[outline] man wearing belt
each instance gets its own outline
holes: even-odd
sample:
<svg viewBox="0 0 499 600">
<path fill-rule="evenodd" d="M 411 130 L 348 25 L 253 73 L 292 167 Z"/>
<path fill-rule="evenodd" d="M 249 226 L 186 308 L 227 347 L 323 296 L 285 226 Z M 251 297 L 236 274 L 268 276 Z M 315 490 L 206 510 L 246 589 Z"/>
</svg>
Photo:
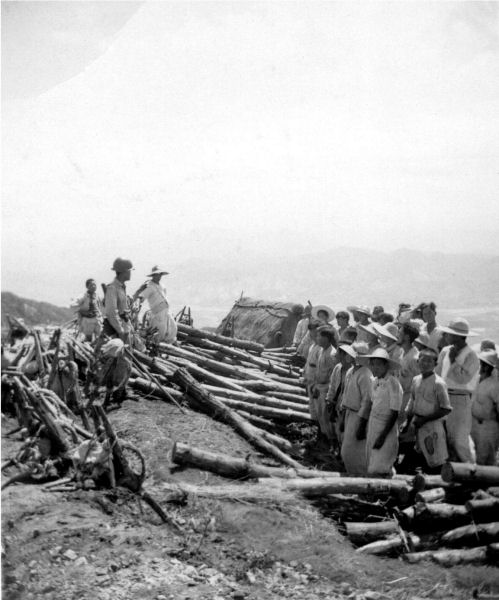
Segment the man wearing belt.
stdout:
<svg viewBox="0 0 499 600">
<path fill-rule="evenodd" d="M 102 330 L 102 315 L 101 317 L 102 303 L 96 294 L 97 286 L 94 279 L 88 279 L 85 284 L 86 286 L 86 293 L 77 300 L 72 306 L 77 314 L 79 329 L 84 336 L 86 341 L 91 342 L 96 338 L 98 338 Z"/>
<path fill-rule="evenodd" d="M 168 275 L 168 272 L 155 265 L 147 276 L 151 278 L 151 281 L 144 284 L 136 291 L 133 297 L 134 301 L 139 296 L 147 300 L 149 304 L 151 314 L 150 323 L 150 327 L 157 330 L 154 339 L 158 342 L 172 343 L 176 341 L 177 335 L 177 325 L 174 319 L 169 313 L 169 304 L 166 298 L 166 289 L 159 283 L 163 275 Z"/>
<path fill-rule="evenodd" d="M 131 330 L 130 315 L 125 282 L 130 280 L 131 274 L 133 267 L 132 262 L 126 259 L 118 258 L 114 261 L 112 269 L 116 272 L 116 276 L 112 283 L 107 285 L 105 297 L 104 315 L 103 334 L 114 338 L 118 337 L 128 344 Z"/>
<path fill-rule="evenodd" d="M 468 322 L 463 318 L 458 318 L 450 322 L 449 327 L 442 327 L 441 330 L 447 334 L 449 345 L 443 348 L 439 356 L 436 373 L 442 377 L 447 385 L 449 398 L 452 409 L 446 423 L 448 447 L 451 460 L 458 460 L 462 462 L 473 462 L 470 440 L 471 429 L 472 425 L 471 396 L 477 385 L 479 374 L 479 360 L 476 354 L 466 343 L 467 336 L 477 335 L 470 331 Z"/>
</svg>

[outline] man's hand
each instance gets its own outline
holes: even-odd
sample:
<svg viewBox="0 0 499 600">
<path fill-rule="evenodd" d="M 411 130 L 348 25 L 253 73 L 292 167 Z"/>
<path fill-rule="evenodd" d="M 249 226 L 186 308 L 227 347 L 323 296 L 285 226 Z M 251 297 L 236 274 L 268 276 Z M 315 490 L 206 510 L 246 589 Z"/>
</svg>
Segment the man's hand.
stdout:
<svg viewBox="0 0 499 600">
<path fill-rule="evenodd" d="M 424 425 L 427 421 L 428 420 L 424 417 L 420 416 L 415 416 L 413 420 L 414 426 L 417 430 L 418 429 Z"/>
<path fill-rule="evenodd" d="M 366 438 L 366 434 L 367 422 L 365 419 L 360 419 L 359 423 L 357 427 L 356 435 L 356 439 L 359 441 L 363 440 Z"/>
<path fill-rule="evenodd" d="M 453 344 L 450 348 L 448 355 L 449 357 L 450 362 L 453 363 L 455 360 L 457 356 L 457 349 Z"/>
</svg>

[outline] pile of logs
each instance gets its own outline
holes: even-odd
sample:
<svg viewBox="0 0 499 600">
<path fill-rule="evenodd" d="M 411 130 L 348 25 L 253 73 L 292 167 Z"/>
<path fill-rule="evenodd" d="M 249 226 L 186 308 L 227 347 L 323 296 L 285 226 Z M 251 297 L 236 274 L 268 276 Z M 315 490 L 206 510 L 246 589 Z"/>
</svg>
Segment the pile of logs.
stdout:
<svg viewBox="0 0 499 600">
<path fill-rule="evenodd" d="M 172 454 L 172 462 L 179 466 L 200 468 L 235 480 L 251 480 L 245 484 L 217 486 L 187 486 L 184 492 L 224 497 L 238 495 L 250 501 L 292 502 L 300 495 L 337 520 L 340 528 L 361 553 L 402 556 L 409 562 L 432 560 L 442 565 L 473 563 L 497 564 L 499 552 L 499 468 L 453 463 L 446 464 L 440 475 L 397 475 L 391 479 L 348 477 L 338 472 L 309 469 L 302 465 L 293 445 L 283 435 L 283 426 L 294 422 L 302 426 L 311 424 L 306 391 L 288 348 L 269 350 L 254 342 L 226 337 L 179 323 L 179 343 L 154 345 L 148 353 L 131 348 L 126 351 L 133 366 L 129 386 L 143 397 L 154 397 L 175 405 L 183 412 L 185 406 L 228 424 L 260 453 L 272 459 L 274 466 L 260 464 L 250 457 L 240 458 L 211 453 L 176 441 Z M 62 490 L 75 483 L 75 475 L 67 477 L 75 450 L 95 440 L 109 450 L 109 486 L 122 485 L 141 495 L 167 523 L 171 521 L 161 508 L 141 487 L 145 476 L 144 460 L 140 453 L 118 439 L 108 419 L 102 402 L 91 394 L 85 397 L 75 379 L 71 359 L 88 368 L 94 359 L 90 346 L 66 334 L 66 362 L 60 360 L 61 337 L 57 335 L 46 351 L 39 336 L 35 336 L 29 359 L 38 365 L 39 382 L 30 381 L 16 363 L 3 372 L 2 380 L 15 400 L 16 413 L 21 427 L 30 432 L 23 453 L 1 466 L 24 463 L 24 473 L 48 480 L 60 478 Z M 164 490 L 178 493 L 179 484 L 164 483 Z M 132 469 L 131 454 L 139 459 L 140 469 Z M 49 481 L 50 489 L 58 489 L 58 482 Z M 59 373 L 60 385 L 55 385 L 55 373 Z"/>
<path fill-rule="evenodd" d="M 180 466 L 204 469 L 229 478 L 257 480 L 243 498 L 266 501 L 270 499 L 277 501 L 282 492 L 282 503 L 289 502 L 289 492 L 335 507 L 331 513 L 359 553 L 394 556 L 399 554 L 410 563 L 431 559 L 444 567 L 459 564 L 478 563 L 499 565 L 499 468 L 457 463 L 447 463 L 441 476 L 411 476 L 397 475 L 392 479 L 357 478 L 344 476 L 340 473 L 308 469 L 271 467 L 258 464 L 249 458 L 237 458 L 205 451 L 177 441 L 172 452 L 172 462 Z M 197 487 L 195 494 L 202 495 L 206 492 L 212 497 L 215 493 L 212 488 L 205 491 Z M 222 486 L 221 495 L 227 495 L 227 490 Z"/>
</svg>

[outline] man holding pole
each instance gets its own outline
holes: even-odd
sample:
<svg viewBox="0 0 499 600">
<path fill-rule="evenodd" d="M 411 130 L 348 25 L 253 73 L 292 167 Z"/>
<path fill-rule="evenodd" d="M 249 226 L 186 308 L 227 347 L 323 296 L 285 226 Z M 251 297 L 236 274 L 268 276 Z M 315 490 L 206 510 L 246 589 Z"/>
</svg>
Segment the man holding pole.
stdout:
<svg viewBox="0 0 499 600">
<path fill-rule="evenodd" d="M 132 262 L 127 259 L 118 258 L 114 261 L 112 269 L 116 272 L 116 277 L 106 288 L 104 314 L 103 333 L 109 337 L 115 338 L 118 337 L 128 344 L 131 331 L 130 312 L 126 291 L 126 282 L 130 280 L 133 267 Z"/>
</svg>

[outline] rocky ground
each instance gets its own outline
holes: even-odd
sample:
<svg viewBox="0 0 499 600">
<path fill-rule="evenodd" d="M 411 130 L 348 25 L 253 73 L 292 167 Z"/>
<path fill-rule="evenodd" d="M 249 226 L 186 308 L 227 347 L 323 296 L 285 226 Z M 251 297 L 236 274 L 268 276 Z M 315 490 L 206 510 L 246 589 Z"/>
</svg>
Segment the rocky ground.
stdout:
<svg viewBox="0 0 499 600">
<path fill-rule="evenodd" d="M 206 417 L 188 410 L 183 415 L 174 407 L 154 400 L 126 401 L 120 409 L 109 414 L 119 436 L 136 444 L 146 457 L 147 469 L 146 489 L 161 503 L 179 527 L 162 524 L 157 515 L 134 495 L 124 490 L 61 492 L 49 492 L 36 485 L 15 484 L 2 491 L 2 553 L 3 595 L 5 599 L 103 600 L 168 599 L 263 599 L 286 598 L 315 600 L 321 598 L 362 600 L 444 598 L 466 599 L 499 593 L 499 570 L 488 567 L 474 567 L 443 569 L 432 564 L 408 565 L 397 559 L 380 559 L 356 554 L 350 543 L 339 532 L 334 522 L 304 500 L 292 505 L 256 504 L 230 498 L 209 499 L 190 495 L 184 505 L 165 504 L 164 483 L 186 482 L 200 485 L 224 483 L 221 477 L 193 469 L 175 471 L 170 463 L 169 453 L 175 439 L 206 449 L 242 456 L 255 451 L 229 428 Z M 12 455 L 20 443 L 17 434 L 6 436 L 6 432 L 14 428 L 14 420 L 2 419 L 2 459 Z"/>
</svg>

